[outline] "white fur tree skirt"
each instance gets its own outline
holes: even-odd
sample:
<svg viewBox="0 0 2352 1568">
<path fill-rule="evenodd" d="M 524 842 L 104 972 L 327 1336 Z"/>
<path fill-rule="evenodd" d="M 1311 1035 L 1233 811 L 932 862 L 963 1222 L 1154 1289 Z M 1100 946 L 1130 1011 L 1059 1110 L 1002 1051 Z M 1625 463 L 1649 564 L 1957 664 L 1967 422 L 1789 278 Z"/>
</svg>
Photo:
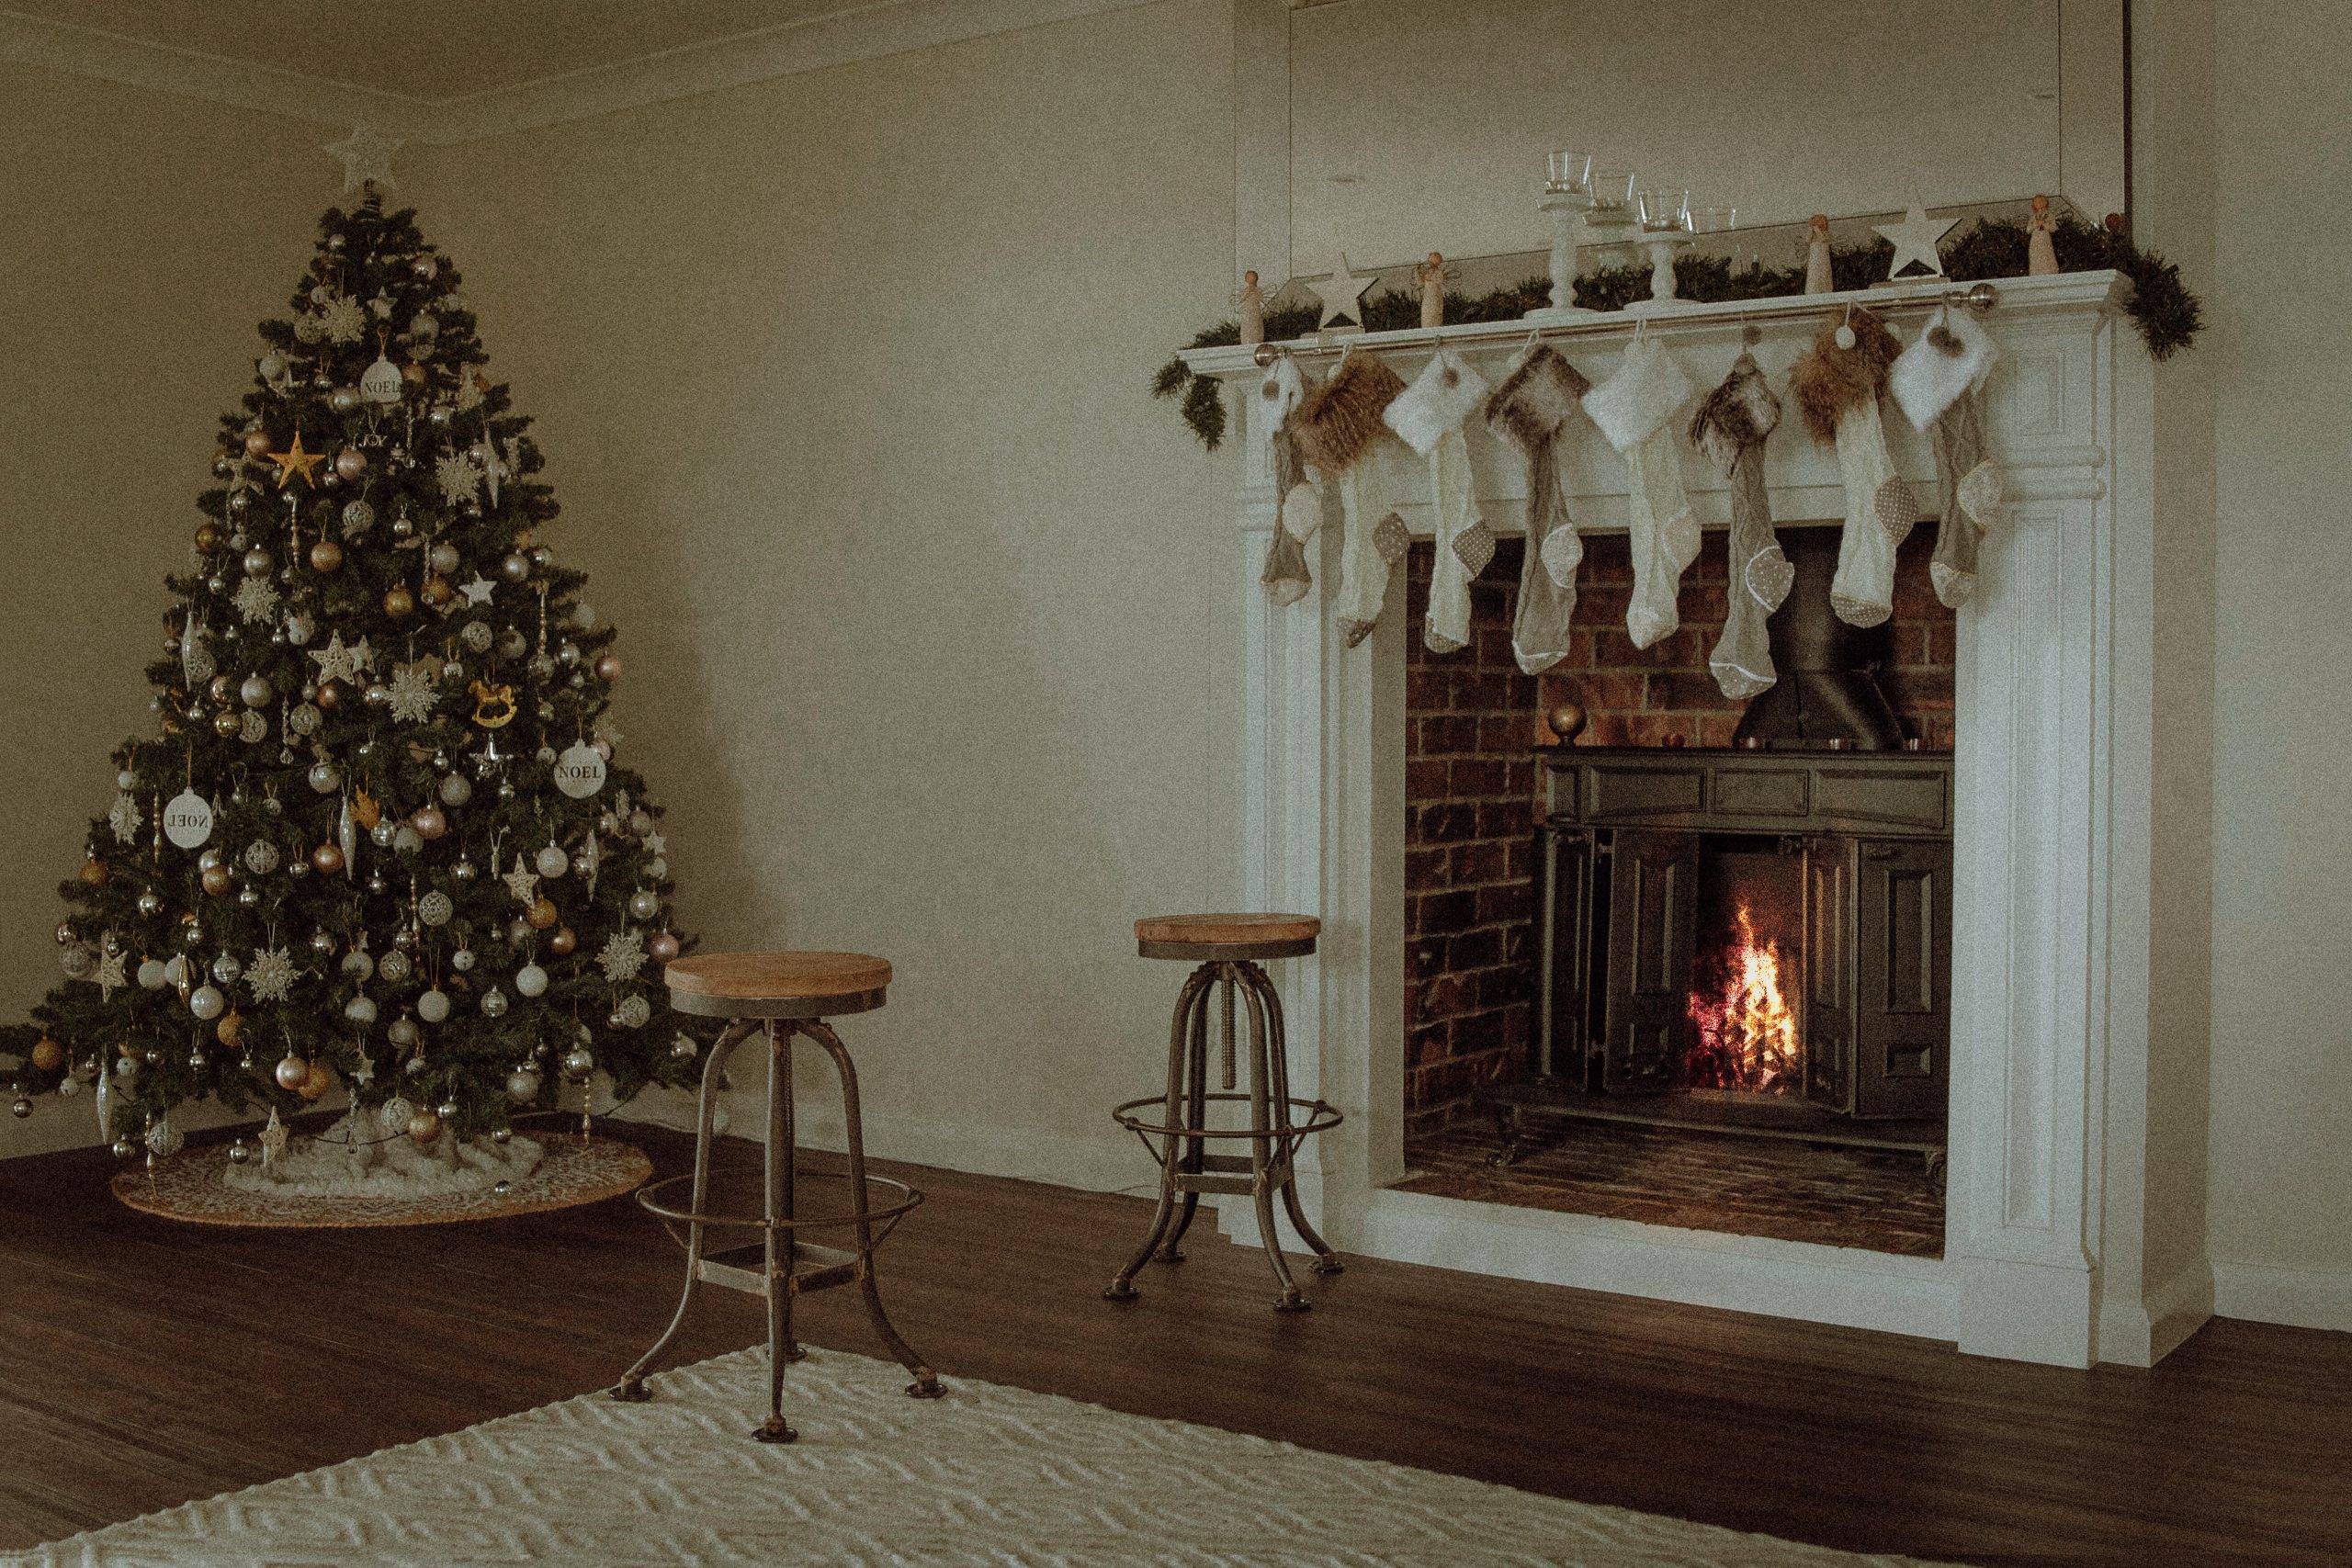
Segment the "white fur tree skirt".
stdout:
<svg viewBox="0 0 2352 1568">
<path fill-rule="evenodd" d="M 797 1445 L 763 1446 L 746 1436 L 764 1404 L 764 1351 L 753 1348 L 654 1378 L 652 1403 L 624 1405 L 596 1393 L 72 1538 L 0 1563 L 98 1568 L 558 1563 L 575 1568 L 778 1564 L 1135 1565 L 1277 1564 L 1289 1568 L 1574 1564 L 1586 1568 L 1838 1568 L 1901 1563 L 1528 1493 L 950 1377 L 949 1396 L 935 1403 L 907 1398 L 900 1367 L 841 1352 L 816 1351 L 788 1371 L 786 1414 L 802 1436 Z"/>
</svg>

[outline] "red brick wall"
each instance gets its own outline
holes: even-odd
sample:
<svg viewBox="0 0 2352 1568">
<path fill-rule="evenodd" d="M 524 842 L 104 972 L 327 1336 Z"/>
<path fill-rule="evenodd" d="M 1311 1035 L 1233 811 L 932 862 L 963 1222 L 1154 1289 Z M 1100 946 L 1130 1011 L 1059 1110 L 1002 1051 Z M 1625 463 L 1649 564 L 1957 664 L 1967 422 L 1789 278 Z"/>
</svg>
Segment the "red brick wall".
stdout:
<svg viewBox="0 0 2352 1568">
<path fill-rule="evenodd" d="M 1663 746 L 1676 734 L 1691 746 L 1729 746 L 1742 705 L 1722 696 L 1705 665 L 1726 610 L 1722 535 L 1713 533 L 1681 586 L 1682 629 L 1646 650 L 1634 649 L 1623 626 L 1632 575 L 1629 544 L 1622 535 L 1589 538 L 1568 658 L 1538 679 L 1520 674 L 1509 647 L 1523 547 L 1509 538 L 1473 588 L 1473 646 L 1454 654 L 1431 655 L 1419 640 L 1433 547 L 1417 542 L 1408 556 L 1407 712 L 1406 1109 L 1409 1133 L 1458 1118 L 1479 1085 L 1519 1071 L 1530 1040 L 1533 926 L 1532 833 L 1540 816 L 1541 781 L 1530 748 L 1552 741 L 1540 716 L 1559 701 L 1579 702 L 1590 716 L 1581 744 Z M 1893 666 L 1879 678 L 1905 730 L 1931 750 L 1950 749 L 1952 734 L 1953 615 L 1935 601 L 1927 570 L 1934 529 L 1924 525 L 1904 546 L 1897 567 Z"/>
</svg>

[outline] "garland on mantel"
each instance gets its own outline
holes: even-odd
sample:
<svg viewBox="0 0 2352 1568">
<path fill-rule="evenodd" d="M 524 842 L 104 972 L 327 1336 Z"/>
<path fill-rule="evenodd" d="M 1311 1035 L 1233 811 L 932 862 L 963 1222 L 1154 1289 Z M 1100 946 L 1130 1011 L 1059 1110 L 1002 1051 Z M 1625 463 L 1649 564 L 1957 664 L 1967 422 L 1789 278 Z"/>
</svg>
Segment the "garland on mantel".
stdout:
<svg viewBox="0 0 2352 1568">
<path fill-rule="evenodd" d="M 2126 308 L 2153 357 L 2161 361 L 2192 344 L 2201 325 L 2201 304 L 2183 284 L 2177 265 L 2134 245 L 2129 237 L 2066 215 L 2058 220 L 2052 237 L 2062 271 L 2119 270 L 2132 279 L 2135 289 Z M 1678 297 L 1704 304 L 1802 294 L 1804 266 L 1735 268 L 1727 257 L 1683 255 L 1674 261 Z M 1940 251 L 1947 276 L 1957 283 L 2020 276 L 2027 271 L 2028 230 L 2023 220 L 1988 218 Z M 1206 448 L 1216 450 L 1226 431 L 1227 412 L 1216 381 L 1197 377 L 1181 357 L 1172 357 L 1153 376 L 1153 396 L 1180 399 L 1183 419 Z M 1448 324 L 1513 321 L 1551 302 L 1549 278 L 1533 277 L 1476 298 L 1448 292 L 1443 318 Z M 1576 304 L 1588 309 L 1614 310 L 1649 296 L 1650 267 L 1645 263 L 1604 268 L 1577 279 Z M 1834 286 L 1840 291 L 1863 289 L 1885 276 L 1893 255 L 1892 244 L 1881 238 L 1868 244 L 1832 248 Z M 1374 332 L 1419 328 L 1419 293 L 1390 288 L 1364 299 L 1364 327 Z M 1315 304 L 1271 306 L 1264 312 L 1266 339 L 1277 343 L 1313 335 L 1321 311 Z M 1230 320 L 1196 334 L 1186 349 L 1235 345 L 1239 342 L 1238 326 Z"/>
</svg>

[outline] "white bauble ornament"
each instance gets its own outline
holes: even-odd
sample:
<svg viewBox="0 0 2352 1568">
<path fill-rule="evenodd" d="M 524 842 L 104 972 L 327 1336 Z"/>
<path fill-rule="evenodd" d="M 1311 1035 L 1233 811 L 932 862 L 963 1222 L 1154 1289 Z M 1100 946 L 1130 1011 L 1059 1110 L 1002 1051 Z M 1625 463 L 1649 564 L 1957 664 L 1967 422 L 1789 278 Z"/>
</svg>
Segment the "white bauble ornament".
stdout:
<svg viewBox="0 0 2352 1568">
<path fill-rule="evenodd" d="M 447 1019 L 452 1007 L 450 998 L 437 987 L 425 992 L 418 998 L 416 1007 L 419 1017 L 427 1024 L 439 1024 Z"/>
<path fill-rule="evenodd" d="M 344 1008 L 344 1015 L 348 1021 L 364 1025 L 372 1023 L 377 1016 L 377 1007 L 371 999 L 363 995 L 356 997 Z"/>
<path fill-rule="evenodd" d="M 343 973 L 363 983 L 372 976 L 376 967 L 374 958 L 363 948 L 355 948 L 345 955 L 340 965 Z"/>
<path fill-rule="evenodd" d="M 199 1020 L 209 1021 L 218 1018 L 225 1010 L 226 1003 L 222 993 L 209 983 L 198 987 L 190 995 L 188 1005 L 193 1015 Z"/>
<path fill-rule="evenodd" d="M 164 807 L 163 827 L 166 837 L 174 845 L 184 850 L 197 849 L 207 842 L 212 831 L 213 815 L 209 803 L 191 789 L 174 797 Z"/>
<path fill-rule="evenodd" d="M 527 1103 L 536 1099 L 539 1091 L 541 1080 L 536 1073 L 523 1069 L 518 1069 L 509 1075 L 506 1080 L 506 1092 L 511 1101 L 519 1104 Z"/>
<path fill-rule="evenodd" d="M 561 877 L 570 867 L 571 856 L 556 845 L 551 843 L 540 849 L 536 857 L 536 867 L 540 876 L 550 880 Z"/>
<path fill-rule="evenodd" d="M 470 800 L 473 791 L 470 782 L 460 774 L 452 773 L 442 780 L 439 788 L 439 795 L 445 805 L 451 807 L 462 807 Z"/>
<path fill-rule="evenodd" d="M 449 961 L 452 968 L 459 973 L 469 972 L 477 963 L 477 955 L 469 948 L 460 948 L 452 953 Z"/>
<path fill-rule="evenodd" d="M 412 973 L 412 962 L 407 953 L 397 949 L 387 953 L 378 965 L 377 974 L 384 983 L 396 986 L 405 982 Z"/>
<path fill-rule="evenodd" d="M 164 964 L 164 979 L 166 984 L 176 987 L 186 984 L 188 967 L 187 957 L 176 954 Z"/>
<path fill-rule="evenodd" d="M 166 1115 L 156 1122 L 147 1132 L 145 1141 L 147 1148 L 159 1158 L 168 1158 L 181 1150 L 185 1143 L 184 1134 Z"/>
<path fill-rule="evenodd" d="M 397 404 L 401 400 L 403 388 L 402 375 L 399 367 L 381 355 L 362 375 L 358 386 L 359 396 L 367 402 L 379 404 Z"/>
<path fill-rule="evenodd" d="M 414 1021 L 403 1015 L 387 1027 L 387 1040 L 394 1046 L 403 1050 L 418 1043 L 421 1033 Z"/>
<path fill-rule="evenodd" d="M 650 1018 L 650 1004 L 643 995 L 634 994 L 621 1000 L 614 1014 L 623 1027 L 633 1029 L 641 1028 Z"/>
<path fill-rule="evenodd" d="M 404 1133 L 410 1121 L 416 1113 L 414 1106 L 404 1099 L 396 1095 L 379 1108 L 377 1114 L 379 1125 L 388 1133 Z"/>
<path fill-rule="evenodd" d="M 141 962 L 137 970 L 137 982 L 143 989 L 153 990 L 162 988 L 167 982 L 166 971 L 167 965 L 160 961 L 149 958 Z"/>
<path fill-rule="evenodd" d="M 429 927 L 438 927 L 447 922 L 454 916 L 454 904 L 448 896 L 436 890 L 426 894 L 419 900 L 416 913 L 421 923 Z"/>
<path fill-rule="evenodd" d="M 554 769 L 554 780 L 559 790 L 571 798 L 584 799 L 596 794 L 605 782 L 606 765 L 603 757 L 584 742 L 576 742 L 557 758 Z"/>
<path fill-rule="evenodd" d="M 514 980 L 517 992 L 526 998 L 535 998 L 544 994 L 548 986 L 548 977 L 545 970 L 535 964 L 527 964 L 515 973 Z"/>
</svg>

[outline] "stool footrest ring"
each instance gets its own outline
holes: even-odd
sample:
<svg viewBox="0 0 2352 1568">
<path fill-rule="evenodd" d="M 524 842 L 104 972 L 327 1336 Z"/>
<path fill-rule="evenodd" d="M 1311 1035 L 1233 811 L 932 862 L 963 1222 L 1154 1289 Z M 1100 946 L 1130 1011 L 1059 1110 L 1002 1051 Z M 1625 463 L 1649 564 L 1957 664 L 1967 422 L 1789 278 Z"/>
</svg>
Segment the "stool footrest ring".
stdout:
<svg viewBox="0 0 2352 1568">
<path fill-rule="evenodd" d="M 1113 1109 L 1114 1119 L 1121 1125 L 1141 1135 L 1172 1136 L 1181 1138 L 1237 1139 L 1268 1142 L 1301 1137 L 1332 1129 L 1344 1122 L 1342 1111 L 1322 1100 L 1293 1098 L 1281 1102 L 1291 1110 L 1305 1112 L 1306 1121 L 1281 1127 L 1224 1129 L 1162 1124 L 1145 1121 L 1135 1113 L 1146 1106 L 1165 1110 L 1166 1096 L 1152 1096 L 1125 1102 Z M 1198 1098 L 1206 1102 L 1223 1101 L 1250 1103 L 1253 1097 L 1238 1091 L 1204 1094 Z"/>
<path fill-rule="evenodd" d="M 923 1202 L 924 1195 L 906 1182 L 869 1173 L 866 1186 L 891 1189 L 899 1197 L 882 1206 L 856 1213 L 772 1220 L 757 1215 L 705 1213 L 673 1207 L 655 1200 L 657 1192 L 694 1180 L 690 1174 L 665 1179 L 640 1188 L 636 1196 L 640 1206 L 670 1224 L 675 1240 L 674 1223 L 791 1233 L 802 1230 L 844 1227 L 861 1224 L 886 1224 L 871 1244 L 877 1248 L 902 1217 Z M 833 1173 L 803 1173 L 800 1179 L 848 1179 Z"/>
</svg>

